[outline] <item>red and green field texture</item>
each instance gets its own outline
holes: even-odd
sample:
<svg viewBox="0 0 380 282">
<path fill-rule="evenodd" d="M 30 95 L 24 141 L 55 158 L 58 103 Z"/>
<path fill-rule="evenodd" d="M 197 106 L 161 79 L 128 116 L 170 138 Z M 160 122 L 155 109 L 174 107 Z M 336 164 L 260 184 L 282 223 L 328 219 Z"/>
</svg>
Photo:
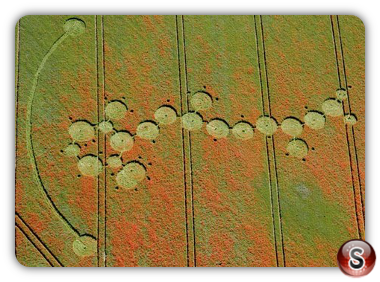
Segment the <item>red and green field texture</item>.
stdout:
<svg viewBox="0 0 380 282">
<path fill-rule="evenodd" d="M 343 242 L 355 238 L 364 238 L 365 150 L 365 59 L 364 26 L 359 18 L 351 16 L 25 16 L 16 25 L 16 255 L 21 264 L 28 266 L 242 266 L 273 267 L 336 266 L 336 253 Z"/>
</svg>

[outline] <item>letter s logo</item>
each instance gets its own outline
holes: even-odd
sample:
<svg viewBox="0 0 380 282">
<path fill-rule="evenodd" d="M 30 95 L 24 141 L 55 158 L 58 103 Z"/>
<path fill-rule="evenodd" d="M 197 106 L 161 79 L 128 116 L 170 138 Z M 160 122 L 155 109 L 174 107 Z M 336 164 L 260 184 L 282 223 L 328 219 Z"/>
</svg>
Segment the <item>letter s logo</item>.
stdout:
<svg viewBox="0 0 380 282">
<path fill-rule="evenodd" d="M 362 248 L 358 247 L 355 247 L 351 249 L 349 253 L 350 258 L 349 263 L 350 268 L 354 270 L 359 270 L 363 268 L 365 264 L 365 262 L 364 258 L 359 255 L 361 255 L 365 252 L 364 251 Z"/>
</svg>

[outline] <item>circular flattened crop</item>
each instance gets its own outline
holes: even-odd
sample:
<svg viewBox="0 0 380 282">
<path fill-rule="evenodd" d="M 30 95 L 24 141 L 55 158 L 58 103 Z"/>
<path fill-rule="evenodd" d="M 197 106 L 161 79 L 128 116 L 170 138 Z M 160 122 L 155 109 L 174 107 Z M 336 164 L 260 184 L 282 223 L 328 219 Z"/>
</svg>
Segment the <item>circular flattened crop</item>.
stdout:
<svg viewBox="0 0 380 282">
<path fill-rule="evenodd" d="M 128 189 L 132 189 L 136 187 L 138 183 L 138 182 L 125 173 L 124 172 L 122 169 L 117 175 L 116 177 L 116 181 L 119 187 L 121 188 Z"/>
<path fill-rule="evenodd" d="M 213 103 L 211 96 L 207 93 L 203 92 L 196 92 L 191 98 L 191 104 L 195 111 L 204 110 L 206 110 L 212 107 L 212 103 Z"/>
<path fill-rule="evenodd" d="M 344 121 L 346 124 L 353 125 L 357 123 L 357 119 L 355 115 L 351 114 L 346 114 L 344 117 Z"/>
<path fill-rule="evenodd" d="M 232 127 L 232 132 L 233 134 L 237 139 L 246 140 L 253 138 L 253 132 L 254 134 L 253 127 L 247 122 L 241 121 L 234 125 L 233 129 Z"/>
<path fill-rule="evenodd" d="M 301 122 L 297 119 L 293 117 L 287 117 L 289 118 L 285 118 L 281 124 L 281 128 L 283 132 L 293 137 L 297 137 L 297 136 L 301 135 L 301 134 L 303 130 L 303 126 Z"/>
<path fill-rule="evenodd" d="M 156 139 L 159 134 L 159 129 L 158 125 L 153 122 L 149 121 L 146 121 L 141 123 L 137 126 L 136 135 L 143 139 L 152 140 Z"/>
<path fill-rule="evenodd" d="M 70 19 L 69 19 L 65 22 L 63 27 L 64 31 L 74 37 L 79 35 L 85 32 L 86 25 L 85 25 L 84 21 L 81 20 L 76 18 L 72 18 Z"/>
<path fill-rule="evenodd" d="M 168 106 L 160 106 L 162 107 L 158 108 L 154 114 L 155 119 L 161 124 L 167 125 L 171 124 L 175 122 L 177 118 L 177 114 L 175 110 L 172 107 Z"/>
<path fill-rule="evenodd" d="M 215 120 L 211 120 L 206 126 L 206 129 L 208 133 L 212 136 L 216 138 L 226 138 L 229 133 L 229 125 L 224 121 L 220 119 L 213 119 Z"/>
<path fill-rule="evenodd" d="M 99 123 L 98 127 L 101 132 L 105 134 L 112 132 L 113 128 L 113 124 L 109 121 L 103 121 Z"/>
<path fill-rule="evenodd" d="M 117 132 L 111 136 L 110 141 L 111 148 L 112 148 L 117 151 L 120 152 L 128 151 L 132 149 L 134 142 L 132 135 L 127 132 Z"/>
<path fill-rule="evenodd" d="M 87 155 L 83 157 L 78 161 L 78 168 L 81 173 L 86 176 L 97 176 L 102 170 L 102 163 L 99 159 L 99 158 L 93 155 Z"/>
<path fill-rule="evenodd" d="M 277 123 L 275 119 L 271 117 L 267 116 L 261 116 L 263 117 L 259 117 L 256 123 L 256 126 L 259 131 L 264 134 L 268 136 L 270 136 L 274 134 L 276 132 L 277 128 Z"/>
<path fill-rule="evenodd" d="M 79 155 L 80 153 L 80 146 L 77 144 L 69 144 L 63 151 L 65 155 L 75 157 Z"/>
<path fill-rule="evenodd" d="M 77 121 L 73 123 L 72 123 L 69 128 L 69 133 L 71 137 L 74 141 L 81 142 L 89 141 L 90 140 L 94 137 L 95 133 L 93 126 L 89 123 L 85 121 Z"/>
<path fill-rule="evenodd" d="M 88 235 L 82 235 L 74 241 L 72 246 L 75 254 L 82 257 L 86 256 L 90 256 L 96 253 L 97 249 L 97 240 L 94 238 Z"/>
<path fill-rule="evenodd" d="M 137 184 L 145 178 L 146 172 L 145 167 L 141 164 L 137 162 L 131 162 L 127 164 L 126 164 L 122 170 L 117 174 L 116 179 L 118 186 L 122 188 L 129 189 L 135 188 Z"/>
<path fill-rule="evenodd" d="M 346 99 L 347 99 L 348 95 L 347 90 L 343 89 L 337 89 L 336 92 L 337 99 L 340 101 L 342 101 Z"/>
<path fill-rule="evenodd" d="M 307 155 L 308 151 L 308 147 L 307 143 L 303 140 L 299 139 L 293 139 L 288 143 L 287 148 L 286 148 L 289 154 L 290 155 L 299 158 L 303 158 Z"/>
<path fill-rule="evenodd" d="M 111 168 L 118 168 L 122 166 L 122 161 L 120 157 L 116 155 L 115 155 L 108 157 L 107 161 L 107 165 Z"/>
<path fill-rule="evenodd" d="M 113 101 L 109 103 L 108 103 L 105 109 L 106 116 L 110 119 L 120 120 L 120 119 L 124 118 L 125 115 L 127 111 L 127 108 L 125 104 L 119 101 Z"/>
<path fill-rule="evenodd" d="M 322 109 L 323 111 L 326 115 L 334 117 L 341 116 L 343 115 L 343 108 L 342 104 L 339 100 L 332 98 L 328 98 L 330 99 L 325 100 L 322 105 Z"/>
<path fill-rule="evenodd" d="M 145 177 L 146 173 L 146 171 L 145 167 L 141 164 L 137 162 L 130 162 L 126 164 L 123 169 L 124 173 L 126 174 L 138 182 L 142 181 Z"/>
<path fill-rule="evenodd" d="M 321 113 L 316 111 L 311 111 L 307 112 L 304 118 L 305 124 L 312 129 L 317 130 L 322 129 L 325 125 L 326 120 L 325 116 Z"/>
<path fill-rule="evenodd" d="M 196 130 L 198 130 L 202 128 L 203 121 L 202 117 L 199 114 L 192 112 L 188 113 L 187 113 L 182 116 L 182 127 L 186 129 L 191 131 Z"/>
</svg>

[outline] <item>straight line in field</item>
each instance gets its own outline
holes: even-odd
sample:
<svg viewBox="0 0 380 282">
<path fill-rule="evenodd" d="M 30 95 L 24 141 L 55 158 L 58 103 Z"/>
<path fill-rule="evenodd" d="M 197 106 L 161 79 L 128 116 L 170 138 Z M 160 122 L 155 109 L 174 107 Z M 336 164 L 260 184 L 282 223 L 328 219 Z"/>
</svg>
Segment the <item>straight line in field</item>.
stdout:
<svg viewBox="0 0 380 282">
<path fill-rule="evenodd" d="M 359 238 L 365 238 L 365 221 L 364 206 L 358 159 L 355 138 L 354 126 L 346 124 L 345 127 L 349 161 L 350 161 L 350 168 L 355 211 Z M 330 16 L 331 27 L 336 61 L 338 81 L 339 83 L 339 88 L 344 88 L 347 92 L 347 101 L 343 101 L 343 106 L 344 114 L 351 114 L 351 107 L 349 97 L 349 93 L 344 56 L 343 46 L 338 16 Z"/>
<path fill-rule="evenodd" d="M 275 145 L 274 140 L 274 136 L 271 137 L 272 141 L 271 147 L 272 149 L 272 154 L 274 169 L 274 175 L 276 187 L 277 195 L 278 213 L 279 219 L 280 235 L 281 243 L 281 247 L 283 259 L 283 266 L 286 266 L 285 261 L 285 254 L 283 238 L 282 219 L 281 207 L 280 198 L 280 192 L 278 182 L 278 175 L 277 166 Z M 270 117 L 271 115 L 271 111 L 270 92 L 268 74 L 267 66 L 266 53 L 265 42 L 264 33 L 264 29 L 263 25 L 262 16 L 260 16 L 262 37 L 264 65 L 265 71 L 266 84 L 267 88 L 266 88 L 268 103 L 268 110 Z"/>
<path fill-rule="evenodd" d="M 25 237 L 34 247 L 42 256 L 47 263 L 52 267 L 54 267 L 54 265 L 50 261 L 45 255 L 37 246 L 29 237 L 25 232 L 25 231 L 20 228 L 20 227 L 16 222 L 16 231 L 19 230 Z M 16 253 L 16 257 L 17 259 L 17 255 Z M 16 241 L 17 243 L 17 240 Z"/>
<path fill-rule="evenodd" d="M 16 196 L 17 198 L 17 163 L 18 157 L 17 159 L 18 143 L 18 107 L 19 101 L 18 103 L 19 95 L 19 73 L 20 65 L 19 61 L 20 57 L 20 25 L 21 19 L 17 22 L 16 29 L 16 45 L 15 70 L 16 70 L 15 75 L 15 204 L 17 208 Z M 15 243 L 15 248 L 16 256 L 17 258 L 17 246 Z"/>
<path fill-rule="evenodd" d="M 357 150 L 355 138 L 355 134 L 354 127 L 351 127 L 352 132 L 353 146 L 354 151 L 355 155 L 356 165 L 356 170 L 359 184 L 360 192 L 360 198 L 362 207 L 363 218 L 364 220 L 363 225 L 365 225 L 365 205 L 364 207 L 362 188 L 360 173 L 359 164 L 357 154 Z M 347 92 L 347 102 L 348 106 L 349 114 L 351 114 L 351 107 L 349 90 L 347 77 L 345 60 L 344 59 L 344 50 L 342 41 L 341 32 L 339 21 L 339 17 L 337 16 L 336 15 L 337 19 L 338 30 L 340 42 L 340 46 L 342 58 L 345 85 Z"/>
<path fill-rule="evenodd" d="M 97 72 L 96 76 L 97 94 L 97 107 L 98 125 L 101 119 L 105 119 L 104 107 L 105 89 L 105 75 L 104 52 L 104 29 L 103 16 L 95 16 L 95 38 L 96 42 L 95 46 L 96 50 L 96 68 Z M 106 193 L 107 185 L 106 176 L 106 167 L 104 167 L 103 171 L 98 177 L 98 222 L 97 249 L 98 267 L 106 267 Z M 100 131 L 97 132 L 98 144 L 98 157 L 103 160 L 106 155 L 106 135 L 101 136 Z M 103 153 L 101 150 L 103 147 Z"/>
<path fill-rule="evenodd" d="M 187 202 L 187 190 L 186 169 L 186 163 L 184 133 L 184 128 L 181 127 L 182 150 L 183 160 L 184 182 L 184 194 L 185 216 L 185 222 L 186 244 L 186 248 L 187 266 L 189 266 L 189 238 L 188 229 Z M 182 85 L 181 80 L 182 82 L 181 71 L 180 54 L 179 37 L 179 33 L 177 19 L 177 15 L 175 19 L 176 21 L 176 34 L 177 44 L 178 66 L 179 81 L 180 93 L 180 116 L 182 116 L 184 111 L 183 110 Z"/>
<path fill-rule="evenodd" d="M 194 203 L 193 182 L 192 156 L 191 143 L 191 133 L 181 128 L 183 146 L 182 146 L 184 166 L 185 205 L 186 232 L 187 252 L 187 266 L 196 266 L 196 247 Z M 184 23 L 185 25 L 184 17 L 176 16 L 176 23 L 178 55 L 179 79 L 180 88 L 181 116 L 185 113 L 189 111 L 189 99 L 188 95 L 189 91 L 188 83 L 187 64 L 186 49 L 185 30 Z"/>
<path fill-rule="evenodd" d="M 19 61 L 20 59 L 20 25 L 21 19 L 17 22 L 16 31 L 16 46 L 15 69 L 16 70 L 15 77 L 15 86 L 16 84 L 15 93 L 16 97 L 15 99 L 16 103 L 15 108 L 15 119 L 16 117 L 15 126 L 15 133 L 16 153 L 16 158 L 17 158 L 18 132 L 18 108 L 19 88 L 19 73 L 20 65 Z"/>
<path fill-rule="evenodd" d="M 278 267 L 278 259 L 277 244 L 276 231 L 276 227 L 274 217 L 273 202 L 272 189 L 270 181 L 270 168 L 268 155 L 269 155 L 267 139 L 265 137 L 265 141 L 267 160 L 268 175 L 269 183 L 269 187 L 271 210 L 272 223 L 273 229 L 274 247 L 276 258 L 276 264 Z M 256 47 L 257 56 L 258 62 L 258 69 L 259 75 L 260 87 L 262 106 L 262 115 L 265 115 L 265 106 L 263 89 L 262 80 L 262 74 L 260 58 L 259 45 L 258 33 L 257 28 L 256 16 L 254 16 Z"/>
<path fill-rule="evenodd" d="M 38 236 L 29 226 L 16 211 L 15 218 L 15 223 L 17 227 L 41 254 L 49 264 L 53 267 L 62 267 L 63 265 L 58 259 L 50 250 L 41 240 Z"/>
<path fill-rule="evenodd" d="M 107 236 L 106 238 L 107 232 L 107 168 L 105 165 L 104 170 L 104 265 L 106 268 L 107 264 Z M 105 44 L 104 23 L 104 17 L 102 14 L 101 18 L 102 36 L 102 54 L 103 76 L 102 86 L 103 100 L 102 98 L 103 106 L 103 120 L 106 120 L 105 109 L 105 79 L 106 75 L 105 60 Z M 104 159 L 107 155 L 107 137 L 105 133 L 104 136 L 104 151 L 103 153 Z"/>
<path fill-rule="evenodd" d="M 265 136 L 265 142 L 267 159 L 267 163 L 269 183 L 269 189 L 271 201 L 271 208 L 274 239 L 274 245 L 276 257 L 276 262 L 277 266 L 286 266 L 285 261 L 285 256 L 283 239 L 282 220 L 280 200 L 280 195 L 278 183 L 276 156 L 275 149 L 274 136 Z M 268 76 L 266 60 L 264 33 L 263 25 L 261 16 L 254 16 L 258 65 L 260 81 L 260 89 L 262 97 L 262 114 L 271 116 L 270 97 Z"/>
</svg>

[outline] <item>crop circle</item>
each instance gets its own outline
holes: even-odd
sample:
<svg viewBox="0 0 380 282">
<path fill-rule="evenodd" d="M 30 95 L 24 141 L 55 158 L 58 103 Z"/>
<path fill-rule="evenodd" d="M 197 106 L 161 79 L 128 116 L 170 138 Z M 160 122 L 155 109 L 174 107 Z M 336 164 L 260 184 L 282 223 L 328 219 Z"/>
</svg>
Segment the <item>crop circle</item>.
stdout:
<svg viewBox="0 0 380 282">
<path fill-rule="evenodd" d="M 186 129 L 191 131 L 193 130 L 197 130 L 201 129 L 203 124 L 203 120 L 201 116 L 199 114 L 192 112 L 188 113 L 187 113 L 182 116 L 182 127 Z"/>
<path fill-rule="evenodd" d="M 342 88 L 343 89 L 337 89 L 336 91 L 336 95 L 338 100 L 342 101 L 346 99 L 347 99 L 348 95 L 347 90 Z"/>
<path fill-rule="evenodd" d="M 73 250 L 75 254 L 82 257 L 87 256 L 89 256 L 95 254 L 97 250 L 97 240 L 90 236 L 86 235 L 82 235 L 73 242 Z"/>
<path fill-rule="evenodd" d="M 172 107 L 168 106 L 161 106 L 161 107 L 157 109 L 154 115 L 155 119 L 161 124 L 167 125 L 171 124 L 175 122 L 177 118 L 177 114 L 175 110 Z"/>
<path fill-rule="evenodd" d="M 72 19 L 68 19 L 64 24 L 64 31 L 71 35 L 72 36 L 77 36 L 83 33 L 84 33 L 86 26 L 84 22 L 84 21 L 74 18 L 70 18 Z"/>
<path fill-rule="evenodd" d="M 108 118 L 118 120 L 122 119 L 125 115 L 127 110 L 127 107 L 122 102 L 118 101 L 113 101 L 109 103 L 108 103 L 105 109 L 106 114 Z"/>
<path fill-rule="evenodd" d="M 326 120 L 325 116 L 321 113 L 316 111 L 311 111 L 307 112 L 304 118 L 305 124 L 312 129 L 317 130 L 322 129 L 325 125 Z"/>
<path fill-rule="evenodd" d="M 95 131 L 92 125 L 86 121 L 77 121 L 73 123 L 72 123 L 69 128 L 69 133 L 73 140 L 79 142 L 83 142 L 91 140 L 94 136 L 95 135 Z"/>
<path fill-rule="evenodd" d="M 297 119 L 292 117 L 287 117 L 289 118 L 284 119 L 281 124 L 281 128 L 283 132 L 293 137 L 300 136 L 303 130 L 303 126 L 301 122 Z"/>
<path fill-rule="evenodd" d="M 63 150 L 65 151 L 63 151 L 65 155 L 70 156 L 76 157 L 77 156 L 80 154 L 80 146 L 77 144 L 70 144 Z"/>
<path fill-rule="evenodd" d="M 120 152 L 128 151 L 132 149 L 134 142 L 133 137 L 127 132 L 117 132 L 111 136 L 110 141 L 111 148 L 112 148 L 117 151 Z"/>
<path fill-rule="evenodd" d="M 209 134 L 214 137 L 219 138 L 226 138 L 229 133 L 229 125 L 224 121 L 220 119 L 213 119 L 215 120 L 211 120 L 206 126 L 206 129 Z"/>
<path fill-rule="evenodd" d="M 112 132 L 113 128 L 113 124 L 109 121 L 103 121 L 99 123 L 98 127 L 101 132 L 105 134 Z"/>
<path fill-rule="evenodd" d="M 78 161 L 78 168 L 81 173 L 86 176 L 97 176 L 102 170 L 102 164 L 98 157 L 97 157 L 93 155 L 87 155 L 83 157 Z"/>
<path fill-rule="evenodd" d="M 253 130 L 252 125 L 247 122 L 241 121 L 234 125 L 234 126 L 232 129 L 232 133 L 237 139 L 246 140 L 253 138 L 254 131 Z"/>
<path fill-rule="evenodd" d="M 131 177 L 133 179 L 139 182 L 143 180 L 144 179 L 146 174 L 146 170 L 144 166 L 141 164 L 137 162 L 130 162 L 125 165 L 123 169 L 124 173 Z"/>
<path fill-rule="evenodd" d="M 346 114 L 344 117 L 344 121 L 346 124 L 353 125 L 357 123 L 357 119 L 355 115 L 351 114 Z"/>
<path fill-rule="evenodd" d="M 122 161 L 120 157 L 116 155 L 115 155 L 108 157 L 107 161 L 107 165 L 111 168 L 118 168 L 122 166 Z"/>
<path fill-rule="evenodd" d="M 288 143 L 287 148 L 286 148 L 289 154 L 290 155 L 299 158 L 303 158 L 307 155 L 308 151 L 308 147 L 306 142 L 304 140 L 300 139 L 293 139 Z"/>
<path fill-rule="evenodd" d="M 261 116 L 263 117 L 259 117 L 256 123 L 256 126 L 259 131 L 264 134 L 268 136 L 269 136 L 273 135 L 276 131 L 278 126 L 276 121 L 274 118 L 267 116 Z"/>
<path fill-rule="evenodd" d="M 212 100 L 211 96 L 207 93 L 203 92 L 196 92 L 191 98 L 191 104 L 195 111 L 204 110 L 206 110 L 212 107 Z"/>
<path fill-rule="evenodd" d="M 159 129 L 158 125 L 153 122 L 149 121 L 146 121 L 141 123 L 137 126 L 136 135 L 143 139 L 152 140 L 156 139 L 159 134 Z"/>
<path fill-rule="evenodd" d="M 341 116 L 343 115 L 343 109 L 342 104 L 339 100 L 331 98 L 329 98 L 323 102 L 322 107 L 323 111 L 326 115 L 334 117 Z"/>
</svg>

